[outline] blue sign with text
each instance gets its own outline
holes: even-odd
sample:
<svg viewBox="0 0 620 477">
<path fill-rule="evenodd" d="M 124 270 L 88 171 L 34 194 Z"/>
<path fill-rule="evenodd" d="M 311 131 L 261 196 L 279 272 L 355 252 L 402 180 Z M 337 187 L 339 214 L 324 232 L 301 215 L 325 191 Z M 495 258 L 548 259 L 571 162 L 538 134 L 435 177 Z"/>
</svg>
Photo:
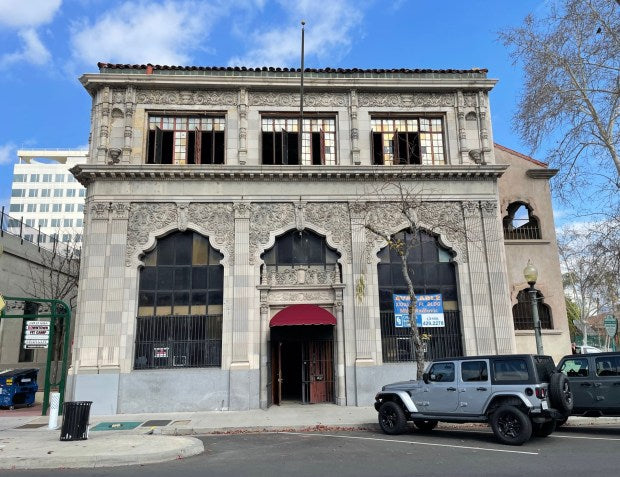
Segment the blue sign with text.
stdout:
<svg viewBox="0 0 620 477">
<path fill-rule="evenodd" d="M 444 327 L 445 323 L 443 309 L 443 303 L 441 294 L 432 294 L 430 295 L 416 295 L 416 323 L 418 327 Z M 403 295 L 393 294 L 394 311 L 395 321 L 395 327 L 402 328 L 411 326 L 408 310 L 410 302 L 409 295 Z"/>
</svg>

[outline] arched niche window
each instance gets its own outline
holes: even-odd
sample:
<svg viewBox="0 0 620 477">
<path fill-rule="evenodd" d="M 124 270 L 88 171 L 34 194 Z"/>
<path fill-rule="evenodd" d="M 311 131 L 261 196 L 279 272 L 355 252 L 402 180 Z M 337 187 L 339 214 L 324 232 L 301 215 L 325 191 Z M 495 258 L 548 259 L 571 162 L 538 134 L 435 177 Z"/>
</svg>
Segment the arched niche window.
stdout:
<svg viewBox="0 0 620 477">
<path fill-rule="evenodd" d="M 529 289 L 527 288 L 520 291 L 517 296 L 517 303 L 512 307 L 514 326 L 515 330 L 533 330 L 534 326 L 532 314 L 532 306 L 530 298 Z M 550 307 L 543 302 L 544 297 L 541 292 L 537 290 L 537 298 L 536 298 L 540 323 L 542 329 L 552 329 L 552 319 Z"/>
<path fill-rule="evenodd" d="M 187 231 L 173 233 L 158 240 L 154 249 L 146 253 L 144 260 L 145 266 L 140 270 L 137 326 L 136 333 L 135 369 L 155 368 L 220 366 L 221 360 L 223 287 L 223 267 L 220 263 L 223 256 L 209 244 L 208 238 L 194 232 Z"/>
<path fill-rule="evenodd" d="M 338 252 L 327 245 L 326 239 L 310 230 L 306 229 L 301 231 L 297 230 L 291 230 L 276 238 L 274 246 L 262 255 L 264 262 L 263 274 L 273 271 L 277 272 L 294 268 L 306 268 L 310 270 L 331 271 L 337 272 L 338 283 L 340 280 L 340 268 L 338 262 L 339 256 Z"/>
<path fill-rule="evenodd" d="M 518 240 L 541 239 L 540 229 L 538 219 L 532 215 L 532 211 L 530 207 L 523 202 L 514 202 L 509 205 L 507 209 L 507 214 L 503 220 L 504 238 L 510 240 Z"/>
<path fill-rule="evenodd" d="M 408 232 L 399 232 L 392 238 L 407 244 L 409 251 L 407 265 L 413 272 L 413 282 L 416 295 L 429 294 L 441 294 L 444 312 L 445 327 L 420 328 L 420 332 L 430 336 L 428 358 L 462 355 L 462 348 L 456 270 L 452 252 L 441 245 L 436 237 L 420 229 L 415 235 Z M 403 274 L 401 256 L 392 248 L 387 246 L 379 251 L 378 277 L 383 362 L 414 361 L 414 355 L 410 327 L 399 327 L 396 322 L 394 312 L 394 294 L 408 294 L 408 288 Z"/>
</svg>

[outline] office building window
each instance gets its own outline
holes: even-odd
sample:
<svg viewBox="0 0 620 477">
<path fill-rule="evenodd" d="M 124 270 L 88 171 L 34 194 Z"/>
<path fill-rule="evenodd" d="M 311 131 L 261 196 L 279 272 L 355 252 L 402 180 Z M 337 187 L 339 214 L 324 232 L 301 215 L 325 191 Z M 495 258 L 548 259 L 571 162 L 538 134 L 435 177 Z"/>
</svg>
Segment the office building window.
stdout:
<svg viewBox="0 0 620 477">
<path fill-rule="evenodd" d="M 63 197 L 63 189 L 54 189 L 54 197 Z"/>
<path fill-rule="evenodd" d="M 63 226 L 66 227 L 72 227 L 73 225 L 73 220 L 71 219 L 64 219 Z"/>
<path fill-rule="evenodd" d="M 85 197 L 86 190 L 84 189 L 80 189 L 79 192 L 79 197 Z"/>
<path fill-rule="evenodd" d="M 36 212 L 37 210 L 37 204 L 28 204 L 27 207 L 27 212 Z"/>
<path fill-rule="evenodd" d="M 24 204 L 11 204 L 9 210 L 11 212 L 23 212 L 24 208 Z"/>
<path fill-rule="evenodd" d="M 67 243 L 71 241 L 71 234 L 63 234 L 62 238 L 62 242 L 63 242 Z"/>
<path fill-rule="evenodd" d="M 28 194 L 29 197 L 38 197 L 38 189 L 29 189 Z"/>
<path fill-rule="evenodd" d="M 83 219 L 76 219 L 75 224 L 76 227 L 82 227 L 83 225 Z"/>
<path fill-rule="evenodd" d="M 77 207 L 77 211 L 79 212 L 83 212 L 84 210 L 84 204 L 78 204 Z"/>
<path fill-rule="evenodd" d="M 61 219 L 51 219 L 51 227 L 60 227 L 61 221 Z"/>
<path fill-rule="evenodd" d="M 52 174 L 43 174 L 43 182 L 51 182 L 52 180 Z"/>
<path fill-rule="evenodd" d="M 69 197 L 75 197 L 76 195 L 76 190 L 74 189 L 69 189 L 65 192 L 67 192 L 66 196 Z"/>
<path fill-rule="evenodd" d="M 65 204 L 64 211 L 67 212 L 73 212 L 74 210 L 75 204 Z"/>
<path fill-rule="evenodd" d="M 49 204 L 40 204 L 39 207 L 39 211 L 42 212 L 49 212 Z"/>
<path fill-rule="evenodd" d="M 47 227 L 48 225 L 48 219 L 39 219 L 38 224 L 41 227 Z"/>
<path fill-rule="evenodd" d="M 14 174 L 14 177 L 13 182 L 26 182 L 26 179 L 27 175 L 25 174 Z"/>
<path fill-rule="evenodd" d="M 225 117 L 198 116 L 150 116 L 149 122 L 147 164 L 223 164 L 225 157 Z"/>
<path fill-rule="evenodd" d="M 35 223 L 35 219 L 27 219 L 26 218 L 25 223 L 28 227 L 34 227 Z"/>
<path fill-rule="evenodd" d="M 39 182 L 39 174 L 30 174 L 30 182 Z"/>
<path fill-rule="evenodd" d="M 25 197 L 25 189 L 12 189 L 11 196 L 12 197 Z"/>
<path fill-rule="evenodd" d="M 41 197 L 50 197 L 51 191 L 51 189 L 42 189 L 41 192 Z"/>
<path fill-rule="evenodd" d="M 62 210 L 62 204 L 52 204 L 52 212 L 61 212 Z"/>
<path fill-rule="evenodd" d="M 65 177 L 64 174 L 56 174 L 55 177 L 55 182 L 63 182 L 65 181 Z"/>
</svg>

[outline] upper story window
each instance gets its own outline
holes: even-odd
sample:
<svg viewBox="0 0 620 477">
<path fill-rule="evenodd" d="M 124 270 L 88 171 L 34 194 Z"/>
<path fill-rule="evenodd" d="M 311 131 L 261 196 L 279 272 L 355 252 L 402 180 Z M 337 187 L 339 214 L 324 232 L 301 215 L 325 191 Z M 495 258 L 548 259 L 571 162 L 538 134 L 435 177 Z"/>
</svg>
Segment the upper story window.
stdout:
<svg viewBox="0 0 620 477">
<path fill-rule="evenodd" d="M 25 174 L 14 174 L 14 177 L 13 182 L 26 182 L 26 179 L 27 175 Z"/>
<path fill-rule="evenodd" d="M 225 155 L 225 117 L 197 116 L 149 116 L 148 151 L 147 163 L 156 164 L 223 164 Z"/>
<path fill-rule="evenodd" d="M 304 118 L 303 125 L 303 135 L 301 145 L 301 154 L 300 156 L 299 130 L 300 118 L 288 117 L 263 117 L 261 121 L 262 141 L 262 164 L 287 165 L 304 165 L 336 165 L 336 149 L 335 144 L 336 124 L 334 118 Z"/>
<path fill-rule="evenodd" d="M 376 118 L 371 120 L 372 146 L 373 165 L 403 165 L 407 164 L 430 165 L 436 165 L 445 164 L 443 137 L 443 122 L 441 118 Z"/>
<path fill-rule="evenodd" d="M 504 238 L 509 240 L 511 239 L 518 240 L 541 239 L 540 227 L 537 218 L 533 216 L 530 207 L 526 204 L 522 202 L 515 202 L 508 205 L 507 214 L 503 220 Z"/>
</svg>

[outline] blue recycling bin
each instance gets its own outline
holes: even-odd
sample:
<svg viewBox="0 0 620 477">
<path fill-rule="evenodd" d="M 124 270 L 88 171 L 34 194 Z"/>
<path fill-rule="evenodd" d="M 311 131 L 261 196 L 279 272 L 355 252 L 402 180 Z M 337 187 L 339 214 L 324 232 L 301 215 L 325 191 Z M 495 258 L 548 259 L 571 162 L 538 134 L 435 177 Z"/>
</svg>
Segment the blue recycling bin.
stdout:
<svg viewBox="0 0 620 477">
<path fill-rule="evenodd" d="M 0 373 L 0 407 L 7 407 L 12 410 L 17 405 L 33 406 L 35 400 L 35 394 L 38 389 L 37 379 L 38 369 L 30 368 L 32 369 L 18 369 L 8 370 Z"/>
</svg>

